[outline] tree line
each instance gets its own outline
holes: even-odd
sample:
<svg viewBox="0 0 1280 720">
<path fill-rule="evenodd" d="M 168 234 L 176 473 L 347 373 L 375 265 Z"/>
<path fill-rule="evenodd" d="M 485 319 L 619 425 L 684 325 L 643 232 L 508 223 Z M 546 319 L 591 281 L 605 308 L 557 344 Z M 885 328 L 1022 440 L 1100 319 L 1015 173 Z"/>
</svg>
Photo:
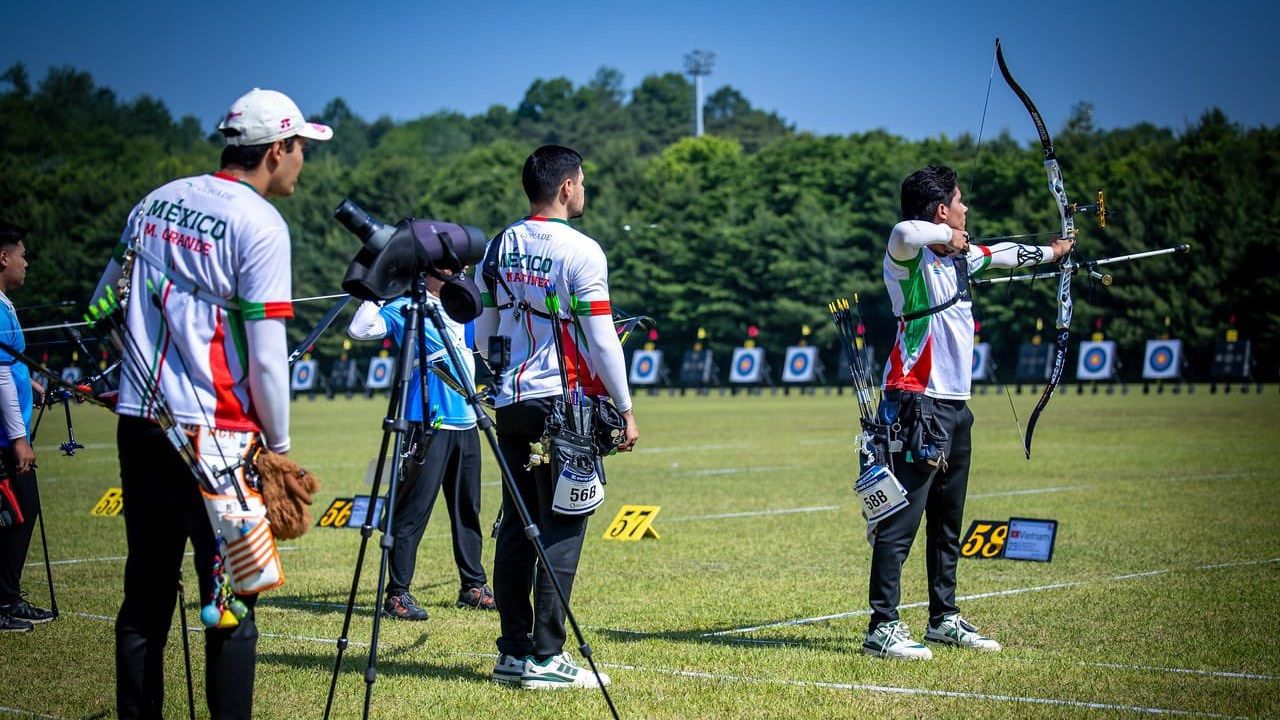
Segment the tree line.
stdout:
<svg viewBox="0 0 1280 720">
<path fill-rule="evenodd" d="M 904 176 L 929 162 L 958 168 L 969 205 L 969 232 L 978 238 L 1050 231 L 1058 227 L 1057 211 L 1044 185 L 1040 148 L 1003 134 L 977 145 L 970 135 L 909 140 L 879 129 L 840 136 L 801 132 L 776 113 L 760 110 L 732 86 L 719 87 L 705 101 L 706 136 L 691 138 L 693 85 L 679 73 L 649 76 L 628 90 L 619 71 L 603 67 L 584 85 L 560 78 L 534 80 L 517 106 L 495 105 L 478 115 L 441 112 L 404 122 L 360 117 L 339 97 L 311 116 L 336 128 L 334 141 L 311 149 L 295 196 L 277 204 L 293 231 L 295 297 L 335 293 L 358 242 L 330 217 L 335 206 L 347 196 L 387 222 L 409 215 L 473 224 L 491 235 L 528 211 L 518 178 L 524 157 L 540 143 L 574 146 L 586 156 L 587 214 L 579 223 L 609 254 L 614 304 L 658 319 L 659 346 L 676 358 L 702 327 L 722 366 L 753 324 L 775 367 L 808 325 L 830 368 L 839 362 L 825 304 L 833 297 L 860 294 L 872 347 L 889 348 L 894 327 L 879 271 L 885 240 L 898 215 L 898 188 Z M 1091 108 L 1081 104 L 1054 134 L 1070 197 L 1085 200 L 1104 188 L 1114 213 L 1104 229 L 1081 217 L 1078 250 L 1083 257 L 1104 257 L 1190 242 L 1193 252 L 1110 267 L 1116 283 L 1106 288 L 1077 280 L 1073 338 L 1085 339 L 1097 329 L 1118 342 L 1131 369 L 1138 367 L 1144 340 L 1167 333 L 1184 340 L 1192 377 L 1206 377 L 1214 341 L 1232 324 L 1253 343 L 1261 377 L 1274 380 L 1280 344 L 1280 276 L 1269 268 L 1280 243 L 1280 135 L 1275 127 L 1243 128 L 1215 109 L 1179 131 L 1147 124 L 1103 131 L 1090 123 Z M 16 305 L 29 306 L 70 299 L 81 303 L 75 312 L 43 309 L 23 314 L 26 325 L 78 318 L 135 201 L 166 180 L 216 169 L 221 140 L 200 118 L 174 118 L 160 99 L 144 96 L 128 102 L 74 68 L 53 68 L 37 84 L 19 63 L 0 75 L 0 214 L 30 229 L 34 260 Z M 977 289 L 975 314 L 1006 375 L 1040 319 L 1049 343 L 1056 310 L 1052 280 Z M 289 333 L 297 342 L 326 309 L 323 302 L 299 305 Z M 316 352 L 329 357 L 341 352 L 342 333 L 334 331 L 320 341 Z"/>
</svg>

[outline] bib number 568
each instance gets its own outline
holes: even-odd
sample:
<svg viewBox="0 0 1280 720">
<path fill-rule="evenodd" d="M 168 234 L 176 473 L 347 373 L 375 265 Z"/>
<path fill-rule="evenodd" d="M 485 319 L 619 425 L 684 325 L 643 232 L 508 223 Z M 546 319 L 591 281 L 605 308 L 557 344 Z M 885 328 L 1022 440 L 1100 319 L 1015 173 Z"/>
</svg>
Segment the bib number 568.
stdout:
<svg viewBox="0 0 1280 720">
<path fill-rule="evenodd" d="M 593 499 L 596 495 L 598 487 L 595 484 L 587 488 L 571 488 L 569 491 L 569 501 L 575 503 L 586 502 Z"/>
</svg>

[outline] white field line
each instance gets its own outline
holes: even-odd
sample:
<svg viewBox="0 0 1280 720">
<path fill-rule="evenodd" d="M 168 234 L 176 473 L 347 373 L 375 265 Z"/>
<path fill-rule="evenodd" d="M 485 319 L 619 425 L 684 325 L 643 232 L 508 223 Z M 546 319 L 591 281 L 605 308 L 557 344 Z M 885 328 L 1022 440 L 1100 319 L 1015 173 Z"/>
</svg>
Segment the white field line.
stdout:
<svg viewBox="0 0 1280 720">
<path fill-rule="evenodd" d="M 1172 568 L 1136 573 L 1117 575 L 1094 580 L 1081 580 L 973 594 L 956 597 L 958 601 L 964 601 L 1046 591 L 1112 581 L 1121 581 L 1191 570 L 1206 570 L 1280 562 L 1280 557 L 1267 559 L 1236 561 L 1201 565 L 1188 568 Z M 713 637 L 753 632 L 762 630 L 818 623 L 833 620 L 869 615 L 871 611 L 867 608 L 840 613 L 768 623 L 759 625 L 705 633 L 702 637 Z M 928 600 L 898 606 L 900 610 L 928 606 Z"/>
<path fill-rule="evenodd" d="M 838 510 L 841 506 L 830 505 L 826 506 L 818 506 L 768 510 L 735 512 L 695 516 L 686 516 L 662 519 L 662 522 L 666 523 L 735 518 L 803 513 L 824 512 Z"/>
<path fill-rule="evenodd" d="M 117 447 L 116 443 L 88 443 L 77 450 L 90 450 L 113 449 Z M 47 444 L 41 443 L 34 448 L 45 453 L 50 454 L 57 452 L 60 453 L 60 443 L 51 443 Z"/>
<path fill-rule="evenodd" d="M 1270 681 L 1280 680 L 1280 676 L 1248 673 L 1181 668 L 1176 668 L 1097 662 L 1080 662 L 1080 666 L 1162 673 L 1189 674 L 1223 678 Z"/>
<path fill-rule="evenodd" d="M 684 516 L 673 518 L 666 518 L 663 522 L 681 522 L 722 519 L 801 513 L 807 513 L 839 510 L 843 506 L 835 505 L 804 507 L 721 513 L 695 516 Z M 1065 486 L 1007 491 L 968 495 L 969 499 L 1003 496 L 1024 495 L 1059 492 L 1083 489 L 1091 486 L 1082 485 L 1078 486 Z M 727 469 L 723 471 L 715 471 L 715 474 L 724 474 L 729 471 L 736 472 L 744 472 L 748 470 Z M 708 471 L 700 471 L 692 474 L 713 474 Z M 779 468 L 761 468 L 758 470 L 770 470 Z"/>
<path fill-rule="evenodd" d="M 336 646 L 337 638 L 329 638 L 266 632 L 259 631 L 259 636 L 273 638 L 325 644 Z M 98 621 L 114 623 L 117 619 L 113 616 L 78 612 L 68 612 L 67 615 Z M 188 634 L 202 633 L 204 629 L 197 622 L 188 624 Z M 355 646 L 368 647 L 369 643 L 355 640 L 349 640 L 349 646 Z"/>
<path fill-rule="evenodd" d="M 89 563 L 117 561 L 122 561 L 126 559 L 126 556 L 104 556 L 102 557 L 84 558 L 57 560 L 51 561 L 49 565 L 67 565 Z M 26 562 L 25 567 L 43 566 L 43 561 Z M 186 555 L 190 556 L 190 552 Z"/>
<path fill-rule="evenodd" d="M 661 453 L 684 452 L 693 452 L 707 450 L 715 450 L 743 448 L 748 446 L 742 443 L 721 443 L 717 444 L 707 444 L 661 447 L 642 447 L 632 452 L 639 454 Z"/>
<path fill-rule="evenodd" d="M 685 474 L 685 475 L 697 477 L 755 473 L 770 472 L 792 469 L 797 465 L 776 465 L 774 466 L 759 466 L 741 467 L 715 468 L 693 471 Z"/>
<path fill-rule="evenodd" d="M 294 600 L 285 599 L 281 600 L 275 599 L 265 599 L 258 604 L 268 607 L 312 607 L 338 609 L 344 609 L 347 607 L 346 603 Z M 352 610 L 368 612 L 374 610 L 373 606 L 361 605 L 355 605 Z"/>
<path fill-rule="evenodd" d="M 58 565 L 67 565 L 91 563 L 103 562 L 122 561 L 126 560 L 128 556 L 102 556 L 100 557 L 66 559 L 49 561 L 51 566 Z M 280 552 L 289 552 L 298 550 L 298 546 L 281 546 L 276 549 Z M 43 560 L 26 562 L 25 567 L 42 566 Z M 186 552 L 183 557 L 192 557 L 194 552 Z"/>
<path fill-rule="evenodd" d="M 681 677 L 719 681 L 820 688 L 902 695 L 953 698 L 993 702 L 1056 706 L 1157 715 L 1218 718 L 1241 718 L 1236 716 L 1175 709 L 1099 702 L 1071 699 L 992 694 L 907 687 L 815 681 L 784 680 L 681 670 L 603 663 L 602 667 L 664 674 Z"/>
<path fill-rule="evenodd" d="M 1220 473 L 1216 474 L 1204 475 L 1161 477 L 1155 477 L 1149 476 L 1140 479 L 1158 479 L 1168 481 L 1188 481 L 1219 480 L 1236 479 L 1244 477 L 1260 476 L 1262 471 L 1241 471 L 1243 472 Z"/>
<path fill-rule="evenodd" d="M 916 696 L 955 698 L 992 702 L 1043 705 L 1114 711 L 1154 715 L 1219 718 L 1242 718 L 1238 716 L 1165 708 L 1109 703 L 1082 700 L 993 694 L 893 686 L 764 678 L 613 663 L 598 663 L 600 668 L 662 674 L 675 677 L 726 682 L 792 686 Z M 494 659 L 496 655 L 489 653 L 463 652 L 452 652 L 448 655 Z"/>
<path fill-rule="evenodd" d="M 10 714 L 36 718 L 56 720 L 69 720 L 61 716 L 41 713 L 34 711 L 4 706 L 0 706 L 0 713 Z"/>
<path fill-rule="evenodd" d="M 999 491 L 973 494 L 967 495 L 967 499 L 973 499 L 1010 496 L 1029 495 L 1062 492 L 1086 489 L 1093 486 L 1088 485 L 1076 485 L 1072 486 L 1061 486 L 1042 488 L 1037 488 L 1007 491 Z"/>
<path fill-rule="evenodd" d="M 1081 661 L 1076 664 L 1082 667 L 1093 667 L 1155 673 L 1196 675 L 1219 678 L 1266 681 L 1280 681 L 1280 676 L 1232 671 L 1164 667 L 1114 663 Z M 781 646 L 786 647 L 800 644 L 792 641 L 734 637 L 726 637 L 717 641 L 739 644 Z M 612 633 L 634 635 L 643 637 L 653 635 L 645 631 L 610 629 L 603 630 Z"/>
<path fill-rule="evenodd" d="M 1005 702 L 1066 707 L 1082 707 L 1088 710 L 1107 710 L 1123 712 L 1137 712 L 1144 715 L 1165 715 L 1191 717 L 1240 717 L 1233 715 L 1224 715 L 1162 707 L 1152 707 L 1114 703 L 1039 697 L 1009 696 L 1002 694 L 974 693 L 921 688 L 905 688 L 886 685 L 816 682 L 812 680 L 783 680 L 736 675 L 722 675 L 689 670 L 677 670 L 602 662 L 600 666 L 618 670 L 634 670 L 640 673 L 657 673 L 673 676 L 733 683 L 779 684 L 802 688 L 806 687 L 930 697 L 948 697 L 991 702 Z M 330 644 L 337 644 L 337 639 L 278 633 L 260 633 L 261 637 Z M 93 615 L 86 612 L 69 612 L 81 618 L 105 621 L 116 620 L 104 615 Z M 448 654 L 493 659 L 493 653 L 468 652 L 454 652 Z M 0 711 L 26 712 L 30 715 L 61 720 L 56 715 L 39 715 L 32 712 L 0 707 Z M 369 647 L 369 642 L 351 641 L 352 646 Z M 1209 671 L 1190 670 L 1189 673 L 1217 674 Z M 188 628 L 188 633 L 201 633 L 201 628 Z M 1275 559 L 1255 562 L 1280 562 L 1280 556 Z M 1248 562 L 1237 562 L 1242 565 Z"/>
</svg>

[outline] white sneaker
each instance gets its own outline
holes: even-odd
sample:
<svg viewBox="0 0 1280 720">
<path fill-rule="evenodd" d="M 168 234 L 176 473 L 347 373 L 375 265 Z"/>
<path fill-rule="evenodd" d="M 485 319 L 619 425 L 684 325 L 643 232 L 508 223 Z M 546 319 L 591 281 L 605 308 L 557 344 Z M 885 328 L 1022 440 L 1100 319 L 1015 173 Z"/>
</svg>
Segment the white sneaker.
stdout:
<svg viewBox="0 0 1280 720">
<path fill-rule="evenodd" d="M 962 618 L 958 612 L 943 617 L 937 625 L 929 623 L 924 637 L 926 641 L 991 652 L 998 652 L 1003 648 L 998 642 L 977 632 L 977 628 Z"/>
<path fill-rule="evenodd" d="M 589 668 L 582 668 L 575 663 L 567 653 L 562 652 L 540 663 L 530 657 L 525 664 L 521 685 L 526 689 L 593 688 L 599 688 L 601 682 L 607 687 L 611 682 L 609 676 L 601 672 L 599 682 Z"/>
<path fill-rule="evenodd" d="M 495 664 L 491 677 L 493 682 L 505 685 L 520 685 L 527 665 L 532 660 L 532 656 L 518 657 L 500 653 Z"/>
<path fill-rule="evenodd" d="M 932 653 L 928 648 L 912 639 L 906 625 L 899 620 L 882 623 L 867 633 L 862 648 L 864 654 L 889 659 L 912 660 L 932 660 Z"/>
</svg>

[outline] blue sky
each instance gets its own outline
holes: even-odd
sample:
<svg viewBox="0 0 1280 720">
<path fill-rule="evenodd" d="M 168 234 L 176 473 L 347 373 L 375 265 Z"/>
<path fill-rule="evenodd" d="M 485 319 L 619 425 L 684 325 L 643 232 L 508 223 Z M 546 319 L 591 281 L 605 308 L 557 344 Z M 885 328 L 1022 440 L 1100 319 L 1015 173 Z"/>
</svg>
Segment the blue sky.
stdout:
<svg viewBox="0 0 1280 720">
<path fill-rule="evenodd" d="M 1181 130 L 1212 106 L 1222 107 L 1232 120 L 1250 126 L 1280 124 L 1280 53 L 1273 38 L 1280 25 L 1280 3 L 1248 2 L 983 2 L 697 2 L 454 2 L 162 3 L 48 2 L 10 5 L 0 32 L 0 68 L 22 61 L 36 81 L 52 66 L 73 65 L 128 100 L 145 93 L 161 99 L 176 115 L 193 114 L 210 130 L 231 100 L 254 85 L 283 90 L 311 114 L 339 95 L 368 120 L 385 114 L 402 121 L 444 109 L 476 114 L 495 104 L 515 106 L 533 79 L 563 76 L 582 84 L 603 64 L 621 69 L 628 90 L 649 74 L 681 70 L 683 54 L 698 47 L 718 55 L 708 89 L 732 84 L 756 106 L 777 111 L 801 130 L 840 134 L 880 128 L 912 138 L 977 132 L 997 35 L 1002 37 L 1011 70 L 1039 106 L 1051 130 L 1059 128 L 1075 102 L 1090 101 L 1101 127 L 1127 126 L 1144 120 Z M 1017 100 L 997 76 L 987 118 L 987 134 L 1007 128 L 1020 138 L 1033 138 L 1032 125 Z"/>
</svg>

